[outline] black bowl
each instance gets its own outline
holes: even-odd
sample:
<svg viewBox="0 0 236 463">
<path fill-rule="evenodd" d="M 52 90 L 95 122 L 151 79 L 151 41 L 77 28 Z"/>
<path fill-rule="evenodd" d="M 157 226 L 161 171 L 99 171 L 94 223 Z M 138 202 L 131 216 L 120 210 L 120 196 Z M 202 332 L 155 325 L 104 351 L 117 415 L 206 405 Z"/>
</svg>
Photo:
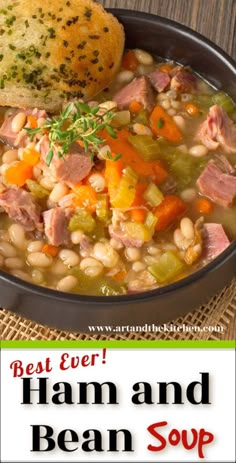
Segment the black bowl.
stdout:
<svg viewBox="0 0 236 463">
<path fill-rule="evenodd" d="M 126 326 L 153 324 L 157 325 L 183 315 L 208 301 L 210 297 L 220 291 L 236 274 L 236 243 L 234 242 L 216 259 L 204 268 L 176 283 L 149 292 L 123 296 L 99 297 L 74 295 L 51 290 L 26 283 L 4 272 L 0 272 L 0 305 L 28 318 L 38 322 L 62 329 L 71 330 L 90 331 L 88 326 L 94 326 L 96 334 L 96 325 L 102 325 L 111 326 L 111 330 L 102 334 L 110 334 L 116 331 L 116 327 L 122 326 L 124 331 Z M 235 84 L 236 74 L 234 61 L 215 45 L 200 35 L 185 27 L 172 21 L 148 14 L 126 10 L 114 9 L 110 11 L 124 24 L 128 48 L 141 48 L 164 58 L 178 61 L 179 63 L 189 65 L 198 73 L 217 88 L 225 90 L 236 101 L 236 88 Z"/>
</svg>

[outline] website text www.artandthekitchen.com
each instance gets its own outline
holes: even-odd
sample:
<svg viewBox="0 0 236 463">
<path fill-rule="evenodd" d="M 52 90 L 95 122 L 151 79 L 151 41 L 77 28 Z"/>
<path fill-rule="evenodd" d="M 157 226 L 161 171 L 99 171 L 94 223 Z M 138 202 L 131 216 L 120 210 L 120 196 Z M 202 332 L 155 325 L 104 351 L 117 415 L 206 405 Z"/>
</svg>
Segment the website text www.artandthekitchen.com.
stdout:
<svg viewBox="0 0 236 463">
<path fill-rule="evenodd" d="M 235 383 L 234 366 L 235 354 L 233 349 L 177 348 L 118 348 L 120 342 L 113 347 L 91 348 L 88 341 L 89 347 L 83 348 L 13 349 L 3 349 L 1 365 L 2 388 L 1 399 L 2 418 L 4 425 L 1 431 L 2 461 L 56 461 L 151 461 L 188 462 L 203 461 L 234 462 L 234 443 Z M 222 417 L 227 415 L 227 427 Z"/>
</svg>

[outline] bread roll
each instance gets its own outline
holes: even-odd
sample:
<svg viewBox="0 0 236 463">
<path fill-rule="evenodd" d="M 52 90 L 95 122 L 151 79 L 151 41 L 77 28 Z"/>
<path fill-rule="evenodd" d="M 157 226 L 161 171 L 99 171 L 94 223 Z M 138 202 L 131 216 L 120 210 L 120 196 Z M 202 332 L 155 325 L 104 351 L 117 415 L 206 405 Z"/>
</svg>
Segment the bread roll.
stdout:
<svg viewBox="0 0 236 463">
<path fill-rule="evenodd" d="M 81 98 L 88 100 L 92 98 L 103 89 L 107 87 L 119 68 L 124 46 L 124 32 L 122 26 L 115 17 L 104 10 L 102 6 L 91 0 L 0 0 L 0 105 L 24 108 L 37 107 L 53 112 L 59 110 L 65 102 L 74 98 Z"/>
</svg>

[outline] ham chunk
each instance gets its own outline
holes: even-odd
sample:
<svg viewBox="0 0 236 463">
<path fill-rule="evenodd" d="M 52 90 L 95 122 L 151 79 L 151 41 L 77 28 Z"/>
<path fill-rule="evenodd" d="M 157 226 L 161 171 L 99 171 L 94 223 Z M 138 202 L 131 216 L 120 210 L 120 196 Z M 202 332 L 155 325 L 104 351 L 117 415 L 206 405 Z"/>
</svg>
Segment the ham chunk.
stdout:
<svg viewBox="0 0 236 463">
<path fill-rule="evenodd" d="M 203 240 L 204 245 L 203 248 L 203 258 L 210 261 L 215 258 L 227 248 L 231 244 L 221 224 L 213 223 L 207 223 L 204 225 Z"/>
<path fill-rule="evenodd" d="M 0 129 L 0 139 L 7 144 L 13 147 L 23 147 L 28 144 L 30 140 L 26 133 L 24 129 L 18 133 L 12 132 L 12 122 L 15 116 L 20 112 L 24 112 L 26 116 L 32 115 L 37 119 L 41 118 L 45 118 L 48 116 L 44 110 L 33 109 L 29 109 L 25 111 L 19 110 L 15 111 L 13 114 L 6 118 L 2 125 Z M 26 121 L 26 128 L 27 126 L 27 119 Z"/>
<path fill-rule="evenodd" d="M 197 80 L 195 76 L 183 68 L 182 70 L 177 70 L 177 71 L 172 78 L 171 81 L 170 85 L 171 89 L 174 89 L 180 92 L 190 92 L 194 89 L 195 89 L 197 84 Z"/>
<path fill-rule="evenodd" d="M 69 221 L 73 214 L 73 209 L 56 207 L 52 209 L 48 210 L 43 213 L 44 227 L 44 231 L 50 244 L 57 246 L 64 245 L 68 245 L 70 242 L 70 234 L 68 229 Z"/>
<path fill-rule="evenodd" d="M 226 112 L 218 105 L 213 105 L 210 109 L 206 120 L 200 126 L 197 134 L 197 138 L 210 150 L 216 150 L 219 146 L 226 152 L 236 152 L 236 127 L 233 122 L 228 116 Z"/>
<path fill-rule="evenodd" d="M 197 185 L 200 191 L 203 195 L 208 196 L 211 200 L 220 205 L 224 207 L 230 207 L 233 203 L 234 199 L 236 196 L 236 176 L 224 172 L 222 162 L 218 165 L 215 160 L 210 160 L 206 167 L 200 176 L 197 181 Z M 230 164 L 227 160 L 227 164 L 231 165 Z"/>
<path fill-rule="evenodd" d="M 171 79 L 170 78 L 168 74 L 169 73 L 158 71 L 158 70 L 149 74 L 148 77 L 152 85 L 155 89 L 159 93 L 164 91 L 169 84 Z"/>
<path fill-rule="evenodd" d="M 0 195 L 0 205 L 5 211 L 12 220 L 22 225 L 26 231 L 42 230 L 43 228 L 41 220 L 40 211 L 40 207 L 36 202 L 32 194 L 20 188 L 10 188 L 1 194 Z"/>
<path fill-rule="evenodd" d="M 89 154 L 82 149 L 79 144 L 75 143 L 71 145 L 70 150 L 68 155 L 64 156 L 64 158 L 59 158 L 57 154 L 54 149 L 54 155 L 50 164 L 49 169 L 51 173 L 56 180 L 64 183 L 71 187 L 76 185 L 88 175 L 92 167 L 92 163 Z M 42 159 L 46 161 L 49 149 L 48 137 L 45 135 L 42 140 L 40 144 L 40 150 Z"/>
<path fill-rule="evenodd" d="M 109 233 L 110 237 L 121 243 L 126 247 L 135 247 L 139 248 L 143 246 L 144 242 L 144 241 L 137 238 L 131 237 L 128 235 L 126 231 L 122 229 L 122 222 L 121 222 L 119 227 L 115 227 L 112 225 L 109 226 Z"/>
<path fill-rule="evenodd" d="M 130 83 L 121 89 L 112 99 L 117 103 L 119 109 L 124 109 L 128 108 L 130 103 L 133 101 L 137 101 L 143 105 L 144 109 L 151 110 L 155 103 L 154 94 L 150 82 L 146 76 L 141 76 L 143 77 L 136 78 Z"/>
</svg>

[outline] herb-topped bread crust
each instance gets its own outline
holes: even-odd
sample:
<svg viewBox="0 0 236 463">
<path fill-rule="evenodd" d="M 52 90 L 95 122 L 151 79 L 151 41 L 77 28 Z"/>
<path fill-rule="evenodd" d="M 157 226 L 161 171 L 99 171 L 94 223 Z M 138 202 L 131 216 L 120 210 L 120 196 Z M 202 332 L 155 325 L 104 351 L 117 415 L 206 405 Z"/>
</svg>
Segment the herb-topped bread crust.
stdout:
<svg viewBox="0 0 236 463">
<path fill-rule="evenodd" d="M 90 99 L 107 86 L 110 82 L 119 68 L 124 46 L 124 34 L 122 26 L 113 15 L 106 12 L 102 6 L 90 0 L 0 0 L 0 105 L 24 108 L 33 107 L 43 108 L 53 112 L 59 110 L 65 101 L 77 98 Z"/>
</svg>

